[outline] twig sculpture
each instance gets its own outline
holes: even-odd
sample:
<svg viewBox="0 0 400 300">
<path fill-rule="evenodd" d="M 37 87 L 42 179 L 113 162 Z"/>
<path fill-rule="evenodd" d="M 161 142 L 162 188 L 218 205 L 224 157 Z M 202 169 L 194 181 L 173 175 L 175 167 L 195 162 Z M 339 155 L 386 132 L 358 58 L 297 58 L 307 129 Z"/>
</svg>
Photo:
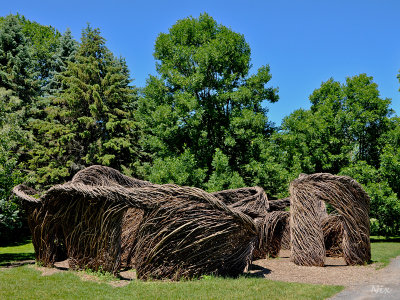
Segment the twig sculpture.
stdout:
<svg viewBox="0 0 400 300">
<path fill-rule="evenodd" d="M 371 259 L 369 232 L 370 234 L 369 222 L 369 197 L 359 184 L 351 178 L 346 176 L 337 176 L 325 173 L 319 173 L 310 175 L 302 175 L 291 183 L 290 188 L 291 212 L 290 216 L 291 238 L 291 258 L 293 262 L 299 265 L 312 266 L 323 266 L 326 253 L 325 249 L 322 218 L 327 216 L 322 212 L 320 204 L 321 200 L 331 204 L 333 208 L 337 211 L 341 218 L 343 229 L 343 238 L 342 243 L 344 259 L 348 265 L 363 264 Z"/>
<path fill-rule="evenodd" d="M 212 273 L 235 276 L 241 273 L 250 262 L 257 236 L 257 228 L 252 218 L 238 209 L 232 209 L 216 197 L 199 189 L 172 185 L 157 185 L 127 177 L 113 169 L 100 166 L 94 166 L 78 172 L 70 182 L 52 187 L 38 200 L 31 196 L 34 192 L 21 185 L 14 189 L 15 194 L 32 204 L 33 208 L 29 220 L 36 257 L 43 265 L 50 266 L 57 260 L 68 257 L 72 268 L 91 268 L 97 270 L 101 265 L 104 270 L 117 274 L 121 267 L 135 265 L 138 278 L 168 278 L 176 280 L 182 277 L 189 278 Z"/>
</svg>

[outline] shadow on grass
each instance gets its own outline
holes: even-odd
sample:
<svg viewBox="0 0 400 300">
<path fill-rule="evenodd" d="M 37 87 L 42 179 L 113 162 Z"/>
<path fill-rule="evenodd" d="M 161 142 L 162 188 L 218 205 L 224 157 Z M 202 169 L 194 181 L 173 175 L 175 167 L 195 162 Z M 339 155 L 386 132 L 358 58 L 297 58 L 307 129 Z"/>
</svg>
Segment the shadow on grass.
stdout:
<svg viewBox="0 0 400 300">
<path fill-rule="evenodd" d="M 372 238 L 371 236 L 370 241 L 371 243 L 375 243 L 392 242 L 400 242 L 400 237 L 390 237 L 386 238 L 382 237 L 383 238 Z"/>
<path fill-rule="evenodd" d="M 0 266 L 9 266 L 14 264 L 14 262 L 30 263 L 31 263 L 31 261 L 35 259 L 35 257 L 34 253 L 7 253 L 3 254 L 0 254 Z M 21 265 L 21 263 L 20 264 L 17 265 Z"/>
<path fill-rule="evenodd" d="M 17 241 L 7 242 L 0 242 L 0 247 L 10 247 L 21 246 L 31 242 L 31 236 L 22 236 L 24 237 L 19 237 Z"/>
</svg>

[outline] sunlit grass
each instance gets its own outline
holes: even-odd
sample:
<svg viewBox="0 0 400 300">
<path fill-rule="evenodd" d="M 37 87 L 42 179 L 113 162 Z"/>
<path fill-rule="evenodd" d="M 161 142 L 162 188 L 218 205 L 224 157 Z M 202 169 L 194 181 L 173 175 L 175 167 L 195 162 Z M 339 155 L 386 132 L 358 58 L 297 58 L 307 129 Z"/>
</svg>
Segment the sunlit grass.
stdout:
<svg viewBox="0 0 400 300">
<path fill-rule="evenodd" d="M 82 281 L 77 272 L 61 272 L 48 276 L 44 276 L 31 265 L 4 269 L 0 269 L 0 299 L 81 299 L 85 298 L 106 299 L 120 299 L 124 298 L 137 299 L 269 299 L 325 299 L 341 291 L 344 287 L 281 282 L 268 280 L 261 278 L 241 277 L 236 279 L 207 276 L 199 280 L 177 282 L 159 281 L 146 282 L 135 280 L 123 287 L 114 287 L 108 284 L 109 280 L 95 280 L 99 282 Z M 390 259 L 400 255 L 400 238 L 387 239 L 376 237 L 371 237 L 372 261 L 380 264 L 381 268 L 389 263 Z M 30 240 L 22 243 L 0 248 L 0 266 L 9 264 L 9 262 L 30 259 L 34 259 L 34 250 Z"/>
<path fill-rule="evenodd" d="M 94 282 L 81 280 L 78 273 L 73 271 L 61 272 L 48 276 L 42 276 L 40 271 L 36 270 L 32 264 L 24 266 L 0 269 L 0 299 L 121 299 L 125 298 L 134 299 L 325 299 L 341 291 L 344 287 L 281 282 L 252 277 L 226 278 L 206 276 L 203 279 L 177 282 L 161 281 L 144 282 L 136 279 L 123 287 L 114 287 L 108 284 L 108 280 Z M 0 260 L 3 265 L 7 263 L 7 259 L 15 260 L 33 258 L 33 246 L 29 241 L 22 244 L 5 247 L 0 247 Z"/>
<path fill-rule="evenodd" d="M 372 236 L 371 239 L 371 259 L 373 263 L 379 263 L 380 267 L 384 267 L 389 264 L 391 259 L 396 257 L 400 255 L 400 238 L 398 237 L 391 238 L 387 238 Z"/>
<path fill-rule="evenodd" d="M 120 299 L 126 298 L 133 299 L 325 299 L 341 291 L 343 287 L 280 282 L 267 280 L 262 278 L 251 278 L 241 277 L 236 279 L 215 277 L 211 279 L 207 279 L 177 282 L 155 281 L 151 282 L 133 281 L 128 285 L 123 287 L 113 287 L 106 283 L 83 281 L 73 272 L 61 272 L 48 276 L 43 276 L 31 266 L 18 267 L 0 270 L 0 299 Z"/>
<path fill-rule="evenodd" d="M 30 240 L 28 240 L 18 243 L 5 247 L 0 247 L 0 266 L 4 265 L 10 262 L 12 262 L 24 260 L 30 260 L 34 259 L 34 249 L 32 244 Z"/>
</svg>

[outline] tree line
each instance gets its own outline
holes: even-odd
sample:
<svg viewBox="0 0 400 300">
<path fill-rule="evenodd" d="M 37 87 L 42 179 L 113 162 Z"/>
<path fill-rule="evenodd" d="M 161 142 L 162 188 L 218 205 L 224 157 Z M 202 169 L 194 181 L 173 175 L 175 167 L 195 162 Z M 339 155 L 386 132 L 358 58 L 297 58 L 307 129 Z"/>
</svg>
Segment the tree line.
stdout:
<svg viewBox="0 0 400 300">
<path fill-rule="evenodd" d="M 8 240 L 23 227 L 19 204 L 11 196 L 11 188 L 22 181 L 40 190 L 68 180 L 78 171 L 93 164 L 110 166 L 128 175 L 159 183 L 173 183 L 198 187 L 211 191 L 257 185 L 264 188 L 269 198 L 287 197 L 289 183 L 301 173 L 326 172 L 351 176 L 363 185 L 371 197 L 371 226 L 373 234 L 390 235 L 400 234 L 400 119 L 390 107 L 391 100 L 381 98 L 377 85 L 371 76 L 361 74 L 348 78 L 342 84 L 332 78 L 322 84 L 310 96 L 311 109 L 299 109 L 284 118 L 279 128 L 269 121 L 267 103 L 279 101 L 278 88 L 268 85 L 272 76 L 268 65 L 261 66 L 256 72 L 251 73 L 251 49 L 244 36 L 218 23 L 209 14 L 202 14 L 197 18 L 190 17 L 178 21 L 165 33 L 160 33 L 155 42 L 154 53 L 157 74 L 148 78 L 145 87 L 137 88 L 132 84 L 131 75 L 124 58 L 115 56 L 107 47 L 99 29 L 88 26 L 83 29 L 80 41 L 76 41 L 69 30 L 62 34 L 53 26 L 44 26 L 19 15 L 10 15 L 0 18 L 0 240 Z"/>
</svg>

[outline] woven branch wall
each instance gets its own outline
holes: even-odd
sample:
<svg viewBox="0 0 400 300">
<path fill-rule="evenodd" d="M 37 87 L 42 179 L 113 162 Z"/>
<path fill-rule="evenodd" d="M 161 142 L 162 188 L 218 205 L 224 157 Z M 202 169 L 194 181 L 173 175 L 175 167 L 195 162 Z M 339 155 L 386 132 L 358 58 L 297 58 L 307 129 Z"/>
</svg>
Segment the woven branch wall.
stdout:
<svg viewBox="0 0 400 300">
<path fill-rule="evenodd" d="M 14 187 L 14 193 L 28 202 L 32 209 L 29 222 L 32 233 L 36 258 L 46 266 L 50 266 L 60 259 L 69 258 L 70 266 L 74 268 L 91 268 L 95 270 L 102 266 L 103 270 L 117 274 L 122 267 L 135 266 L 138 278 L 178 279 L 183 277 L 190 278 L 212 273 L 235 276 L 240 274 L 250 262 L 252 253 L 257 239 L 257 228 L 253 218 L 242 212 L 239 208 L 233 209 L 213 195 L 199 189 L 172 185 L 157 185 L 127 177 L 113 169 L 100 166 L 93 166 L 76 174 L 71 182 L 52 187 L 38 200 L 31 196 L 34 192 L 23 186 Z M 244 201 L 243 205 L 244 211 L 253 211 L 257 208 Z"/>
<path fill-rule="evenodd" d="M 258 236 L 253 253 L 253 259 L 263 259 L 269 256 L 275 256 L 280 252 L 278 248 L 280 244 L 282 223 L 279 217 L 277 218 L 271 217 L 268 212 L 271 210 L 270 203 L 264 190 L 259 187 L 252 187 L 248 188 L 243 188 L 220 191 L 212 194 L 221 200 L 231 208 L 245 213 L 253 219 L 257 227 Z M 274 200 L 274 209 L 283 208 L 289 202 L 285 200 L 282 201 Z"/>
<path fill-rule="evenodd" d="M 328 215 L 327 217 L 322 219 L 322 228 L 324 236 L 324 240 L 326 252 L 326 257 L 343 257 L 343 247 L 342 243 L 343 239 L 343 223 L 341 215 Z"/>
<path fill-rule="evenodd" d="M 371 259 L 369 232 L 370 234 L 369 222 L 369 205 L 370 201 L 369 197 L 359 184 L 351 178 L 346 176 L 337 176 L 326 173 L 319 173 L 310 175 L 302 175 L 290 184 L 290 189 L 291 211 L 290 216 L 291 238 L 291 258 L 293 262 L 299 265 L 312 266 L 323 266 L 326 253 L 324 243 L 323 220 L 327 215 L 321 209 L 321 200 L 331 204 L 341 217 L 343 239 L 342 241 L 343 255 L 347 265 L 363 264 Z"/>
<path fill-rule="evenodd" d="M 285 232 L 289 226 L 288 220 L 289 218 L 289 211 L 274 211 L 266 214 L 263 220 L 261 228 L 260 227 L 259 241 L 258 245 L 255 250 L 254 258 L 262 259 L 268 257 L 277 257 L 281 248 Z"/>
</svg>

